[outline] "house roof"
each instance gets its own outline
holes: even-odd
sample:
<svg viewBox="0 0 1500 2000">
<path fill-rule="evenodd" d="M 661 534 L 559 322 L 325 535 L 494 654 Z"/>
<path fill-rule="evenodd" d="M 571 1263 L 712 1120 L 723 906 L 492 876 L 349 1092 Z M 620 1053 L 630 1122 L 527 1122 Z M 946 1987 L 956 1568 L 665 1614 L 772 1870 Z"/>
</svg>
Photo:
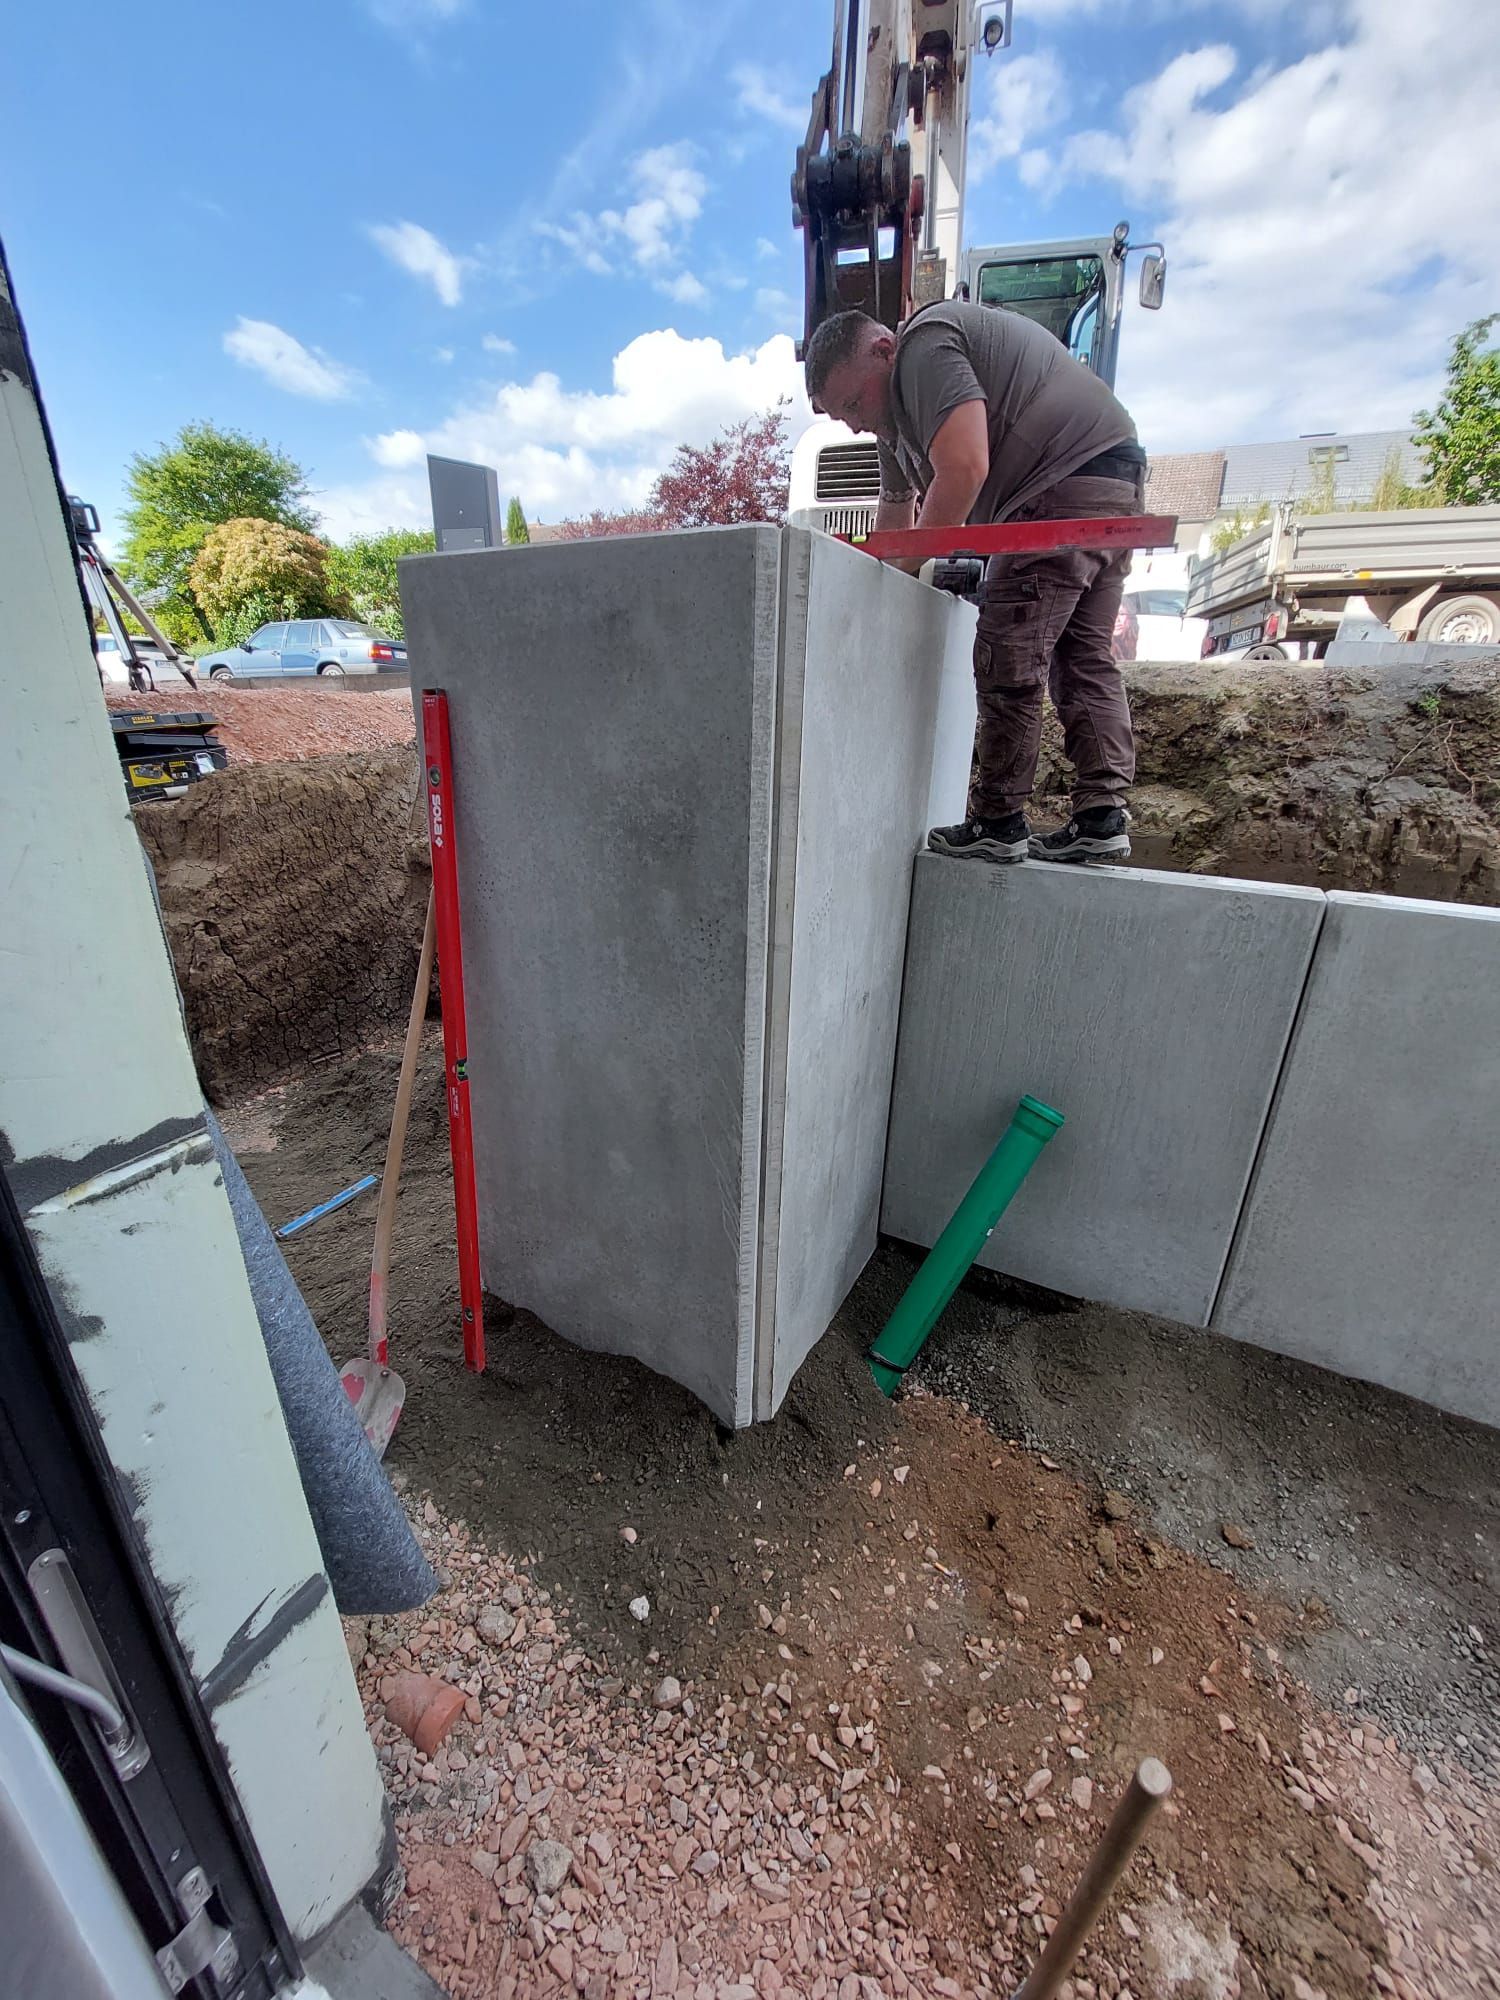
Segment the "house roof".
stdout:
<svg viewBox="0 0 1500 2000">
<path fill-rule="evenodd" d="M 1173 516 L 1184 522 L 1203 522 L 1211 519 L 1218 509 L 1226 456 L 1220 451 L 1154 456 L 1148 460 L 1145 503 L 1147 513 Z"/>
<path fill-rule="evenodd" d="M 1225 467 L 1220 503 L 1222 508 L 1303 498 L 1318 484 L 1326 456 L 1332 453 L 1336 498 L 1341 505 L 1355 505 L 1368 500 L 1391 452 L 1397 452 L 1404 479 L 1416 485 L 1426 477 L 1423 458 L 1409 430 L 1389 430 L 1367 433 L 1306 436 L 1293 441 L 1230 446 L 1224 451 Z"/>
</svg>

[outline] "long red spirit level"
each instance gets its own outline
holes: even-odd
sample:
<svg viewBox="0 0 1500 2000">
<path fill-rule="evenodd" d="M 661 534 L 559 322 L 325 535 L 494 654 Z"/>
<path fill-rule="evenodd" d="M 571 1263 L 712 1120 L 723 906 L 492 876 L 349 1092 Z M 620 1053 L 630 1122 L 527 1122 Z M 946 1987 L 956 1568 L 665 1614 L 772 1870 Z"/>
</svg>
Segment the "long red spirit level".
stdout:
<svg viewBox="0 0 1500 2000">
<path fill-rule="evenodd" d="M 449 713 L 446 692 L 429 690 L 423 693 L 423 733 L 430 847 L 432 859 L 437 953 L 440 975 L 450 1147 L 453 1165 L 464 1358 L 468 1369 L 479 1373 L 485 1366 L 482 1294 L 477 1227 L 477 1200 L 467 1064 L 467 1042 Z"/>
<path fill-rule="evenodd" d="M 926 560 L 970 556 L 1048 552 L 1069 549 L 1104 550 L 1172 545 L 1178 524 L 1173 516 L 1115 516 L 1101 518 L 872 531 L 861 539 L 841 537 L 879 560 Z"/>
</svg>

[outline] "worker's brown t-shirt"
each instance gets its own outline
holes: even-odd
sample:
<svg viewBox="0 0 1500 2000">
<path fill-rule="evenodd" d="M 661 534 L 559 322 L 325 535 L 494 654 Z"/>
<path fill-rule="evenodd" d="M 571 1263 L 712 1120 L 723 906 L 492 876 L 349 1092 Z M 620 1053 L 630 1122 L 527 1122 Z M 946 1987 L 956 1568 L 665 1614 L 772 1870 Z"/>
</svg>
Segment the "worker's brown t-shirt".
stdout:
<svg viewBox="0 0 1500 2000">
<path fill-rule="evenodd" d="M 926 490 L 933 477 L 928 451 L 943 422 L 960 405 L 981 399 L 987 405 L 990 459 L 989 472 L 968 518 L 972 523 L 1005 520 L 1028 500 L 1110 448 L 1136 442 L 1133 421 L 1105 383 L 1073 358 L 1052 334 L 1019 314 L 1000 308 L 952 300 L 921 309 L 900 330 L 892 383 L 892 404 L 899 439 L 895 445 L 879 440 L 882 499 L 901 501 Z"/>
</svg>

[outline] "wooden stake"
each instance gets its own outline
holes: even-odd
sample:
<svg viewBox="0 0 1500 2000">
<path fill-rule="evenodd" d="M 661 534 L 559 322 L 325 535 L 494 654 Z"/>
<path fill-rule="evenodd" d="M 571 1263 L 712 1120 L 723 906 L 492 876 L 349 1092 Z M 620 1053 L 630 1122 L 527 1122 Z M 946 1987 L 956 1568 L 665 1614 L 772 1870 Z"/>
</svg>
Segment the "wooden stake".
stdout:
<svg viewBox="0 0 1500 2000">
<path fill-rule="evenodd" d="M 1150 1756 L 1141 1762 L 1095 1849 L 1042 1954 L 1016 1994 L 1014 2000 L 1051 2000 L 1068 1974 L 1084 1942 L 1129 1863 L 1153 1815 L 1172 1789 L 1172 1780 L 1166 1766 Z"/>
<path fill-rule="evenodd" d="M 416 978 L 412 996 L 376 1218 L 369 1298 L 369 1357 L 381 1367 L 388 1367 L 387 1315 L 387 1288 L 396 1199 L 413 1085 L 428 1002 L 435 943 L 435 895 L 430 888 Z"/>
</svg>

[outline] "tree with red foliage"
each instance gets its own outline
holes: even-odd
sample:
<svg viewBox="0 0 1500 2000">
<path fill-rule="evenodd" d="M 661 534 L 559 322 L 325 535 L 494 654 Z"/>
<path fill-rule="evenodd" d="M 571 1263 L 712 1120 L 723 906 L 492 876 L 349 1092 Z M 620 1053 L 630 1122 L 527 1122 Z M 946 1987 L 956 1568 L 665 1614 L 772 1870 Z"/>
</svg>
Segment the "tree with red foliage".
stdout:
<svg viewBox="0 0 1500 2000">
<path fill-rule="evenodd" d="M 612 513 L 596 510 L 586 516 L 566 519 L 558 524 L 557 535 L 563 539 L 582 539 L 606 536 L 630 535 L 658 532 L 668 525 L 658 512 L 647 510 Z"/>
<path fill-rule="evenodd" d="M 763 522 L 780 523 L 785 517 L 789 486 L 790 450 L 785 400 L 759 418 L 747 418 L 722 430 L 705 448 L 679 446 L 668 469 L 656 480 L 647 509 L 614 514 L 599 512 L 561 524 L 560 533 L 569 538 L 642 533 L 687 527 Z"/>
</svg>

